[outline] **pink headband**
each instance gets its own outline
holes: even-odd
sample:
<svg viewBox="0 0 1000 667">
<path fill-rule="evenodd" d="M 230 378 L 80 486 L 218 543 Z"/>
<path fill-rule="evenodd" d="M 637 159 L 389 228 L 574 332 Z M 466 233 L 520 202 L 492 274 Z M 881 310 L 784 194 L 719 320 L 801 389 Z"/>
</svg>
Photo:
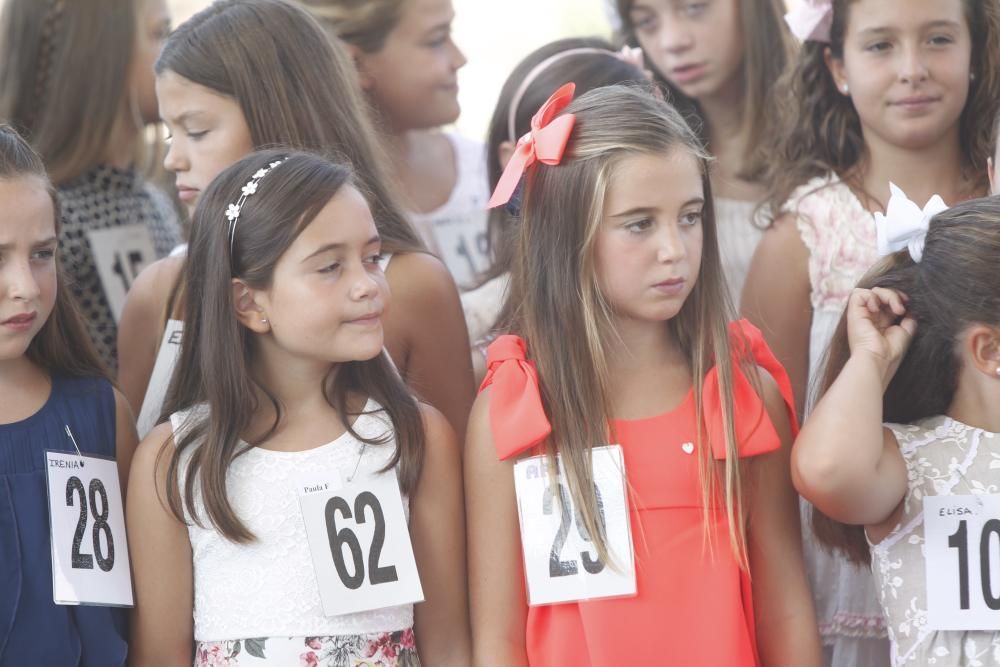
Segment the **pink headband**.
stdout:
<svg viewBox="0 0 1000 667">
<path fill-rule="evenodd" d="M 812 41 L 829 44 L 831 37 L 830 33 L 833 19 L 833 7 L 832 0 L 798 0 L 798 4 L 795 9 L 785 15 L 785 20 L 793 34 L 803 42 Z"/>
</svg>

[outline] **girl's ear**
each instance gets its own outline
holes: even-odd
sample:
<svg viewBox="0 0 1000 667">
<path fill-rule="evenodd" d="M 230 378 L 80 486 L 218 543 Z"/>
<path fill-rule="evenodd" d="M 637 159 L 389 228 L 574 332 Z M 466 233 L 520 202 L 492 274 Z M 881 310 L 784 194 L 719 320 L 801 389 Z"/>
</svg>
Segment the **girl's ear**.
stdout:
<svg viewBox="0 0 1000 667">
<path fill-rule="evenodd" d="M 367 54 L 359 47 L 342 40 L 341 43 L 347 50 L 355 66 L 357 73 L 360 87 L 365 91 L 370 91 L 374 86 L 374 81 L 371 76 L 367 71 Z"/>
<path fill-rule="evenodd" d="M 843 60 L 835 57 L 828 46 L 824 51 L 824 61 L 834 83 L 839 92 L 846 96 L 849 96 L 849 87 L 846 76 Z"/>
<path fill-rule="evenodd" d="M 244 281 L 234 278 L 231 283 L 232 297 L 234 305 L 234 313 L 238 321 L 253 332 L 263 334 L 270 331 L 270 325 L 263 307 L 256 302 L 260 294 L 248 286 Z"/>
<path fill-rule="evenodd" d="M 969 328 L 967 335 L 967 350 L 970 356 L 969 361 L 980 371 L 990 377 L 995 378 L 1000 374 L 1000 329 L 983 324 L 976 324 Z"/>
</svg>

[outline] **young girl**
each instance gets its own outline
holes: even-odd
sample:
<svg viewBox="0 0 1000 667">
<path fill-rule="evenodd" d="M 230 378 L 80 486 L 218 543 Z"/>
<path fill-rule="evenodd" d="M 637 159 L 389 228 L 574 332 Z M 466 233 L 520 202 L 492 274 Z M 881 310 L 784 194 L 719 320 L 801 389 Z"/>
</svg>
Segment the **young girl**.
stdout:
<svg viewBox="0 0 1000 667">
<path fill-rule="evenodd" d="M 330 33 L 344 42 L 353 54 L 362 85 L 375 114 L 377 125 L 390 153 L 392 172 L 412 221 L 431 249 L 444 260 L 459 285 L 468 286 L 488 267 L 485 206 L 488 195 L 484 171 L 484 149 L 482 144 L 437 129 L 455 122 L 459 116 L 457 72 L 467 61 L 451 36 L 454 12 L 451 0 L 370 0 L 361 4 L 353 0 L 305 0 L 304 4 L 327 26 Z"/>
<path fill-rule="evenodd" d="M 780 213 L 758 249 L 743 296 L 742 311 L 764 331 L 779 360 L 788 368 L 799 410 L 807 412 L 828 342 L 853 287 L 878 258 L 872 212 L 883 210 L 892 180 L 922 206 L 938 190 L 949 204 L 988 192 L 983 168 L 994 147 L 991 122 L 1000 103 L 1000 55 L 990 46 L 1000 35 L 998 2 L 962 0 L 856 0 L 818 3 L 819 19 L 815 30 L 799 30 L 806 42 L 795 66 L 777 92 L 779 123 L 785 129 L 771 155 L 771 208 Z M 822 630 L 828 649 L 828 665 L 884 665 L 886 658 L 885 628 L 870 573 L 820 551 L 807 530 L 807 556 Z"/>
<path fill-rule="evenodd" d="M 46 450 L 77 452 L 66 432 L 68 426 L 81 453 L 116 458 L 123 483 L 136 442 L 131 413 L 124 398 L 113 389 L 61 278 L 57 246 L 59 228 L 58 201 L 39 156 L 9 126 L 0 126 L 0 209 L 6 212 L 0 218 L 0 397 L 0 548 L 3 575 L 0 579 L 0 665 L 126 665 L 126 615 L 123 609 L 92 606 L 57 606 L 53 601 L 53 578 L 46 483 Z"/>
<path fill-rule="evenodd" d="M 380 238 L 369 209 L 346 168 L 309 154 L 266 151 L 247 156 L 222 172 L 203 194 L 195 213 L 187 269 L 186 332 L 162 423 L 142 442 L 136 456 L 128 514 L 137 596 L 131 646 L 138 664 L 176 664 L 190 659 L 194 647 L 196 665 L 212 665 L 239 656 L 239 665 L 415 665 L 465 665 L 469 661 L 459 449 L 454 434 L 439 412 L 415 401 L 383 352 L 382 316 L 390 298 L 380 264 Z M 314 564 L 298 492 L 323 474 L 322 482 L 386 477 L 409 510 L 409 536 L 404 522 L 394 526 L 412 545 L 425 601 L 329 616 L 320 597 L 327 594 Z M 370 557 L 355 568 L 390 567 L 383 556 Z M 351 523 L 348 509 L 335 532 L 338 539 Z M 401 539 L 389 529 L 380 545 Z M 372 516 L 356 508 L 358 525 Z M 334 550 L 332 535 L 324 557 Z"/>
<path fill-rule="evenodd" d="M 83 314 L 92 339 L 105 364 L 114 370 L 117 364 L 117 326 L 127 290 L 143 266 L 169 253 L 182 237 L 171 202 L 162 192 L 145 183 L 134 163 L 145 126 L 158 120 L 152 67 L 170 27 L 165 0 L 12 0 L 5 2 L 0 53 L 0 117 L 19 129 L 43 158 L 58 189 L 63 218 L 60 248 L 68 274 L 68 285 Z"/>
<path fill-rule="evenodd" d="M 768 120 L 771 110 L 771 89 L 794 52 L 792 38 L 782 20 L 783 0 L 616 0 L 628 43 L 640 46 L 656 77 L 669 88 L 669 98 L 682 111 L 715 158 L 712 175 L 723 265 L 734 302 L 738 300 L 756 246 L 763 232 L 754 211 L 766 193 L 762 174 L 765 166 L 759 151 L 769 133 Z"/>
<path fill-rule="evenodd" d="M 509 332 L 490 345 L 488 374 L 471 415 L 465 462 L 475 665 L 819 665 L 818 639 L 801 557 L 796 497 L 788 476 L 788 453 L 795 424 L 787 380 L 755 329 L 740 322 L 729 326 L 705 156 L 696 137 L 673 109 L 648 92 L 616 85 L 591 91 L 564 110 L 573 87 L 561 88 L 534 118 L 530 137 L 522 139 L 491 203 L 501 204 L 511 193 L 525 164 L 522 218 L 511 281 Z M 610 560 L 605 511 L 616 499 L 627 504 L 634 545 L 635 596 L 529 607 L 523 579 L 532 524 L 518 531 L 520 497 L 515 492 L 514 465 L 528 455 L 545 454 L 564 469 L 563 517 L 577 516 L 578 531 L 601 557 L 584 561 L 588 572 L 606 567 L 626 573 L 627 551 Z M 623 447 L 624 471 L 614 468 L 610 485 L 591 463 L 592 447 L 615 442 Z M 546 541 L 543 567 L 561 569 L 560 553 L 549 559 Z"/>
<path fill-rule="evenodd" d="M 967 619 L 958 619 L 952 630 L 944 630 L 934 621 L 943 605 L 932 596 L 926 575 L 936 551 L 947 549 L 948 557 L 939 563 L 953 565 L 961 545 L 952 534 L 962 525 L 957 518 L 937 540 L 932 523 L 938 518 L 930 509 L 933 500 L 965 496 L 963 519 L 978 512 L 976 505 L 997 497 L 997 461 L 1000 456 L 1000 288 L 996 275 L 1000 260 L 1000 200 L 980 198 L 935 215 L 928 226 L 916 204 L 890 201 L 888 223 L 912 229 L 911 236 L 898 239 L 903 249 L 887 258 L 851 293 L 844 321 L 833 340 L 827 378 L 832 381 L 794 445 L 793 464 L 797 488 L 830 518 L 853 526 L 824 524 L 830 541 L 861 563 L 872 564 L 891 639 L 892 666 L 927 665 L 949 666 L 1000 665 L 1000 630 L 994 610 L 992 631 L 972 631 Z M 939 565 L 933 572 L 958 607 L 963 585 L 961 578 Z M 984 610 L 983 596 L 995 597 L 996 585 L 984 577 L 973 593 Z M 968 531 L 975 556 L 971 566 L 979 573 L 980 529 Z M 986 537 L 982 565 L 997 573 L 995 543 L 991 551 Z M 998 516 L 995 502 L 983 520 Z M 892 230 L 879 230 L 892 242 Z"/>
<path fill-rule="evenodd" d="M 457 291 L 445 267 L 427 252 L 396 204 L 381 165 L 381 155 L 366 117 L 351 62 L 302 8 L 282 0 L 223 0 L 195 15 L 172 34 L 157 65 L 157 89 L 162 115 L 173 139 L 164 166 L 175 174 L 180 197 L 192 208 L 213 178 L 224 168 L 256 148 L 283 145 L 341 155 L 354 166 L 360 183 L 369 193 L 385 251 L 386 273 L 397 304 L 386 320 L 386 344 L 391 358 L 411 388 L 446 415 L 457 432 L 462 434 L 474 394 L 468 341 Z M 122 386 L 137 410 L 147 391 L 166 317 L 181 319 L 184 287 L 180 269 L 183 259 L 175 258 L 149 268 L 132 289 L 123 317 Z"/>
<path fill-rule="evenodd" d="M 533 114 L 556 89 L 570 81 L 575 82 L 577 94 L 582 94 L 592 89 L 618 83 L 646 81 L 646 77 L 640 66 L 612 48 L 606 41 L 594 38 L 568 38 L 545 45 L 528 55 L 512 72 L 503 86 L 489 125 L 486 164 L 490 188 L 495 188 L 519 138 L 530 130 L 530 121 Z M 484 342 L 496 323 L 508 286 L 516 228 L 515 220 L 505 206 L 490 210 L 488 226 L 492 255 L 491 265 L 478 288 L 462 293 L 462 302 L 471 341 L 478 346 L 473 353 L 474 366 L 481 379 L 480 368 L 485 371 Z"/>
</svg>

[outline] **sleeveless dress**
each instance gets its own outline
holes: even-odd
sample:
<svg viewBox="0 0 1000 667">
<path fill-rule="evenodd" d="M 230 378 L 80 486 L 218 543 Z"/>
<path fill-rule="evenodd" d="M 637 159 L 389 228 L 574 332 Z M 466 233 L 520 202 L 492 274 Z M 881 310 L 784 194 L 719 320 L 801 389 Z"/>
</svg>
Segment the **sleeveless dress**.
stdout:
<svg viewBox="0 0 1000 667">
<path fill-rule="evenodd" d="M 828 347 L 852 290 L 865 273 L 878 261 L 876 230 L 873 216 L 838 176 L 831 174 L 811 179 L 794 192 L 782 210 L 794 216 L 802 239 L 809 252 L 812 316 L 809 347 L 809 366 L 806 414 L 811 411 L 822 376 Z M 841 556 L 832 554 L 818 543 L 811 526 L 812 505 L 803 500 L 801 516 L 805 557 L 823 640 L 826 665 L 834 667 L 884 667 L 888 662 L 887 632 L 873 577 L 868 569 L 854 565 Z"/>
<path fill-rule="evenodd" d="M 39 412 L 21 421 L 0 426 L 0 667 L 22 667 L 28 665 L 48 665 L 62 667 L 104 667 L 125 666 L 127 655 L 127 609 L 92 606 L 63 606 L 54 604 L 45 458 L 45 449 L 76 452 L 64 429 L 68 424 L 82 453 L 114 457 L 116 446 L 116 410 L 113 389 L 106 380 L 53 377 L 51 394 Z"/>
<path fill-rule="evenodd" d="M 528 608 L 525 643 L 531 667 L 603 667 L 611 665 L 641 665 L 753 667 L 759 665 L 750 575 L 741 568 L 729 545 L 727 517 L 722 507 L 711 509 L 708 527 L 714 551 L 706 550 L 702 494 L 697 456 L 689 443 L 695 442 L 696 418 L 692 391 L 677 408 L 653 418 L 613 423 L 617 441 L 622 446 L 630 495 L 630 519 L 635 551 L 637 596 L 629 598 L 594 600 Z M 741 458 L 761 455 L 780 449 L 780 442 L 761 400 L 741 371 L 734 379 L 737 439 Z M 778 383 L 795 428 L 794 406 L 789 378 L 765 344 L 760 332 L 743 320 L 732 325 L 734 354 L 765 368 Z M 531 441 L 508 447 L 515 440 L 497 436 L 501 429 L 520 429 L 520 424 L 497 422 L 523 422 L 523 414 L 507 418 L 492 408 L 508 390 L 500 379 L 491 396 L 491 421 L 500 459 L 541 452 Z M 716 461 L 725 458 L 716 369 L 707 374 L 703 394 L 706 428 Z M 483 387 L 498 379 L 498 365 L 511 361 L 528 366 L 522 340 L 514 336 L 499 337 L 490 348 L 490 370 Z"/>
<path fill-rule="evenodd" d="M 236 544 L 223 537 L 206 520 L 203 528 L 189 519 L 188 534 L 193 554 L 195 667 L 273 667 L 293 665 L 328 667 L 420 667 L 413 635 L 413 605 L 408 605 L 332 617 L 324 615 L 297 493 L 300 475 L 317 470 L 380 470 L 390 461 L 396 446 L 392 435 L 385 445 L 365 445 L 348 432 L 328 444 L 301 452 L 281 452 L 252 447 L 232 462 L 227 477 L 227 494 L 237 515 L 258 539 L 251 544 Z M 376 438 L 392 432 L 392 426 L 377 402 L 370 399 L 354 424 L 355 431 L 364 438 Z M 176 436 L 182 436 L 190 425 L 208 416 L 206 406 L 170 416 Z M 199 517 L 206 517 L 196 484 L 195 509 Z M 181 458 L 182 470 L 191 454 Z M 408 498 L 404 495 L 404 507 L 408 513 Z"/>
<path fill-rule="evenodd" d="M 763 236 L 763 228 L 754 224 L 757 202 L 721 198 L 715 198 L 714 203 L 719 249 L 724 273 L 734 307 L 739 305 L 742 291 L 754 252 Z"/>
<path fill-rule="evenodd" d="M 933 665 L 937 667 L 1000 667 L 1000 631 L 990 632 L 931 631 L 926 628 L 927 612 L 924 549 L 923 497 L 930 496 L 1000 494 L 1000 435 L 966 425 L 945 416 L 937 416 L 909 425 L 888 424 L 896 437 L 908 469 L 908 490 L 903 502 L 903 513 L 898 525 L 879 543 L 871 546 L 873 568 L 878 582 L 881 601 L 888 623 L 893 667 Z"/>
</svg>

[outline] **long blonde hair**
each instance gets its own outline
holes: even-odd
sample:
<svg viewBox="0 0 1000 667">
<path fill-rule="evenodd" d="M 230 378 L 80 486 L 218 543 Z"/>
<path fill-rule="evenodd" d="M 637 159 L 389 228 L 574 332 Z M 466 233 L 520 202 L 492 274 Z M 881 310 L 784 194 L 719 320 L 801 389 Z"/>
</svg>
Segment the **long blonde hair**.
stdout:
<svg viewBox="0 0 1000 667">
<path fill-rule="evenodd" d="M 594 247 L 611 178 L 619 164 L 630 156 L 687 151 L 699 159 L 705 196 L 702 261 L 696 284 L 680 312 L 666 324 L 692 373 L 698 428 L 698 446 L 706 524 L 720 494 L 728 519 L 730 544 L 742 563 L 746 563 L 740 466 L 734 425 L 733 374 L 728 325 L 732 310 L 723 277 L 708 172 L 708 158 L 696 136 L 676 110 L 642 87 L 618 85 L 592 90 L 574 101 L 565 111 L 576 114 L 576 126 L 559 167 L 537 166 L 526 176 L 520 228 L 506 308 L 499 326 L 522 336 L 539 371 L 542 399 L 553 430 L 546 447 L 551 458 L 560 455 L 572 499 L 601 557 L 608 562 L 607 543 L 597 514 L 594 487 L 584 481 L 592 479 L 590 447 L 614 437 L 609 395 L 608 344 L 615 336 L 612 311 L 601 295 L 595 266 Z M 714 365 L 718 370 L 727 457 L 721 479 L 714 464 L 702 416 L 702 391 L 705 375 Z"/>
</svg>

